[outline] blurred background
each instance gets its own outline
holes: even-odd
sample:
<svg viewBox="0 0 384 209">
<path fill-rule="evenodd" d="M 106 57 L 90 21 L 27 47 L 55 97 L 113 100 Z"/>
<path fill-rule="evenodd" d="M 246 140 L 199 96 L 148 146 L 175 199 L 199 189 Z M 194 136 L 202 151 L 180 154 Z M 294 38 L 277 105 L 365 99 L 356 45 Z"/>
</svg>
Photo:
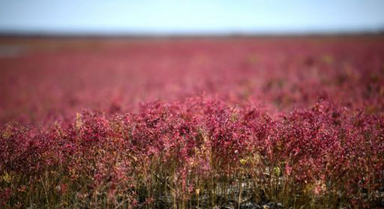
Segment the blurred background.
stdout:
<svg viewBox="0 0 384 209">
<path fill-rule="evenodd" d="M 265 104 L 274 111 L 287 111 L 297 108 L 313 106 L 321 98 L 355 107 L 367 105 L 370 112 L 384 111 L 384 0 L 292 0 L 288 1 L 266 0 L 196 0 L 192 1 L 176 0 L 24 0 L 0 0 L 0 125 L 13 120 L 24 122 L 48 124 L 52 121 L 70 118 L 83 110 L 102 110 L 112 114 L 120 112 L 136 111 L 140 103 L 153 101 L 158 99 L 168 101 L 180 100 L 198 95 L 217 96 L 235 104 L 250 102 Z"/>
<path fill-rule="evenodd" d="M 201 0 L 190 1 L 176 0 L 142 0 L 138 1 L 122 0 L 105 1 L 101 0 L 68 0 L 62 1 L 56 0 L 0 0 L 0 33 L 10 35 L 115 35 L 226 35 L 314 34 L 365 33 L 374 33 L 381 32 L 384 28 L 384 0 L 293 0 L 289 1 L 271 0 L 246 0 L 242 1 L 228 0 L 213 0 L 209 1 Z"/>
</svg>

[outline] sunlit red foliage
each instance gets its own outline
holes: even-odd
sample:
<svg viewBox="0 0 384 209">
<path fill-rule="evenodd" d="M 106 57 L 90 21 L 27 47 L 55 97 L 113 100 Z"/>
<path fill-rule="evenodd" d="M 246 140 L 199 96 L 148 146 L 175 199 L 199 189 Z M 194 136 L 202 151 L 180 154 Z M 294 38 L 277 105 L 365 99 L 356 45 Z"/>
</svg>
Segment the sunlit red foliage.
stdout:
<svg viewBox="0 0 384 209">
<path fill-rule="evenodd" d="M 101 48 L 91 52 L 87 47 L 31 52 L 16 58 L 0 58 L 1 76 L 0 94 L 4 99 L 0 111 L 0 119 L 3 124 L 0 130 L 0 206 L 7 208 L 47 207 L 74 208 L 172 208 L 212 208 L 232 199 L 239 204 L 247 201 L 262 202 L 279 202 L 287 208 L 370 208 L 383 206 L 384 193 L 384 43 L 380 37 L 364 38 L 351 39 L 258 39 L 182 40 L 95 42 Z"/>
</svg>

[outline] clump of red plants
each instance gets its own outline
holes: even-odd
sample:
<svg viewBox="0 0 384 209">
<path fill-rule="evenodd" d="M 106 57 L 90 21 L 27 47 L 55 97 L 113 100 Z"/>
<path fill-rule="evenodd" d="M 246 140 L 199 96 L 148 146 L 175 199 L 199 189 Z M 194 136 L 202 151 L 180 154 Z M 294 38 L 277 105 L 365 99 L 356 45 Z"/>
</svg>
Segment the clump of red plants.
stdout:
<svg viewBox="0 0 384 209">
<path fill-rule="evenodd" d="M 382 204 L 382 189 L 384 185 L 384 117 L 376 115 L 369 115 L 358 109 L 351 109 L 321 101 L 311 108 L 278 115 L 272 114 L 260 107 L 251 105 L 234 106 L 222 100 L 195 97 L 172 103 L 154 102 L 143 105 L 138 113 L 117 114 L 112 116 L 99 112 L 85 112 L 79 115 L 70 123 L 56 123 L 48 128 L 30 127 L 10 122 L 2 127 L 0 133 L 0 208 L 212 208 L 230 200 L 239 203 L 269 201 L 279 202 L 286 208 L 371 208 Z"/>
</svg>

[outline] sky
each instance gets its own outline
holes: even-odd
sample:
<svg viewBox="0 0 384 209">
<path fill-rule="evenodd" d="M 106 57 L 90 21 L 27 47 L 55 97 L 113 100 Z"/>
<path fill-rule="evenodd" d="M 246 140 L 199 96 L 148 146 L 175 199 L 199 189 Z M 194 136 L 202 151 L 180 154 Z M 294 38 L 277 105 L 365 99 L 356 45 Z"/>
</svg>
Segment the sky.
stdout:
<svg viewBox="0 0 384 209">
<path fill-rule="evenodd" d="M 270 34 L 335 33 L 375 32 L 384 30 L 384 0 L 241 0 L 197 0 L 191 1 L 173 0 L 43 0 L 0 0 L 0 34 L 79 34 L 120 35 L 124 34 L 139 35 L 143 34 L 150 35 L 217 34 Z"/>
</svg>

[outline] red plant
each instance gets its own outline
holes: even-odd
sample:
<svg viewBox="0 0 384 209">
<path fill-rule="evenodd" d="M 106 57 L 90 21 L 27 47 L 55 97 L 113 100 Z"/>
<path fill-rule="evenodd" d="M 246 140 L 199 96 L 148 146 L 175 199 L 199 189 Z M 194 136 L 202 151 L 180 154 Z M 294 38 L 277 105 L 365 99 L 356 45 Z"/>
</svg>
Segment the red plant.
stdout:
<svg viewBox="0 0 384 209">
<path fill-rule="evenodd" d="M 203 40 L 154 42 L 150 44 L 130 42 L 130 47 L 109 45 L 101 51 L 66 49 L 54 53 L 32 52 L 14 60 L 0 59 L 0 97 L 4 98 L 0 104 L 0 205 L 5 208 L 44 207 L 103 208 L 107 207 L 148 208 L 210 208 L 231 201 L 240 205 L 249 202 L 281 202 L 285 207 L 306 208 L 370 208 L 382 206 L 384 179 L 384 67 L 384 44 L 376 39 L 356 38 L 336 41 L 306 39 L 302 40 L 280 39 L 269 41 L 258 39 L 223 41 Z M 88 109 L 80 114 L 82 108 Z"/>
</svg>

